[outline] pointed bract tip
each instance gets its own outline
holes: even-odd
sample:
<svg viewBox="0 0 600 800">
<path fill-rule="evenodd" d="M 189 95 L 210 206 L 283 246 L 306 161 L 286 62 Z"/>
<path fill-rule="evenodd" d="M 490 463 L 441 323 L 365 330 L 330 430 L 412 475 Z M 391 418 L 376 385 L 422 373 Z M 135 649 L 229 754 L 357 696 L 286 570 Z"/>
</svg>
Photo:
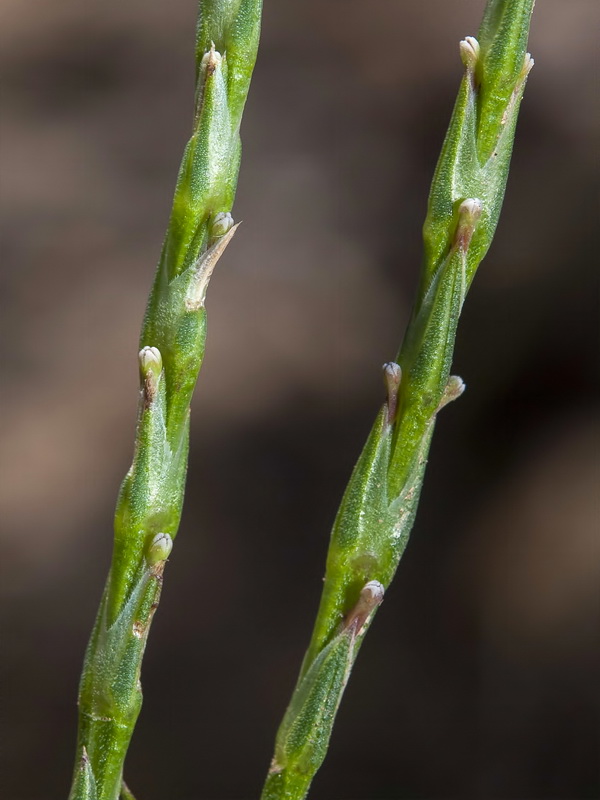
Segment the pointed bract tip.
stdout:
<svg viewBox="0 0 600 800">
<path fill-rule="evenodd" d="M 474 70 L 480 55 L 480 46 L 478 40 L 472 36 L 468 36 L 459 43 L 460 54 L 462 62 L 467 69 L 472 72 Z"/>
<path fill-rule="evenodd" d="M 200 257 L 196 263 L 196 279 L 191 285 L 185 300 L 185 304 L 188 311 L 197 311 L 203 307 L 209 282 L 216 264 L 234 235 L 240 223 L 237 223 L 228 229 L 227 232 L 215 239 L 204 253 Z"/>
<path fill-rule="evenodd" d="M 173 543 L 172 537 L 166 533 L 157 533 L 153 538 L 148 548 L 146 558 L 147 561 L 150 566 L 154 566 L 159 563 L 166 561 L 172 550 Z"/>
</svg>

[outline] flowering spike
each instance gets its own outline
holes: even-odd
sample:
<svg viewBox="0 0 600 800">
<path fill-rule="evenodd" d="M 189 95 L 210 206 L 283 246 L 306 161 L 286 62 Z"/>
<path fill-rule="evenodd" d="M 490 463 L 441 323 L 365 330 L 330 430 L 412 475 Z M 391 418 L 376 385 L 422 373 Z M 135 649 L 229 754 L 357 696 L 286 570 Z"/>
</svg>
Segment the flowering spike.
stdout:
<svg viewBox="0 0 600 800">
<path fill-rule="evenodd" d="M 262 800 L 302 800 L 323 759 L 337 709 L 362 637 L 396 570 L 407 543 L 415 516 L 438 410 L 462 394 L 465 385 L 460 377 L 450 375 L 457 325 L 465 297 L 479 265 L 492 241 L 503 200 L 519 105 L 532 61 L 525 53 L 533 0 L 489 0 L 478 37 L 466 37 L 459 46 L 465 70 L 454 112 L 433 179 L 424 229 L 424 263 L 414 309 L 397 361 L 384 367 L 388 397 L 352 474 L 333 527 L 320 606 L 310 642 L 294 692 L 277 737 L 273 764 L 263 791 Z"/>
<path fill-rule="evenodd" d="M 240 159 L 240 124 L 257 50 L 262 0 L 201 0 L 197 33 L 195 107 L 192 134 L 184 152 L 168 227 L 141 334 L 139 358 L 141 389 L 133 462 L 121 486 L 115 517 L 115 535 L 111 568 L 85 659 L 80 687 L 78 753 L 86 756 L 77 760 L 70 800 L 115 800 L 132 795 L 121 784 L 124 759 L 141 705 L 140 670 L 150 625 L 160 597 L 163 570 L 178 529 L 183 502 L 189 434 L 190 403 L 204 354 L 206 331 L 205 293 L 213 269 L 236 230 L 231 216 Z"/>
</svg>

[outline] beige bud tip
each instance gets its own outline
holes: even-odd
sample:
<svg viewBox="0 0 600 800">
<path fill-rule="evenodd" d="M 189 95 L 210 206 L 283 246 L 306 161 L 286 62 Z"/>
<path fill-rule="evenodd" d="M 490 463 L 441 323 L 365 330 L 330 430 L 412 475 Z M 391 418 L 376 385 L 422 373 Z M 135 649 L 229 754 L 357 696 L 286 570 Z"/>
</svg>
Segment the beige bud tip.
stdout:
<svg viewBox="0 0 600 800">
<path fill-rule="evenodd" d="M 451 399 L 455 399 L 462 395 L 466 387 L 464 382 L 461 376 L 453 375 L 449 377 L 448 383 L 446 387 L 446 393 Z"/>
<path fill-rule="evenodd" d="M 345 618 L 343 626 L 343 630 L 350 631 L 355 635 L 360 635 L 363 631 L 366 623 L 373 613 L 383 600 L 385 590 L 382 584 L 376 580 L 372 580 L 365 584 L 354 607 Z"/>
<path fill-rule="evenodd" d="M 482 207 L 481 201 L 475 198 L 470 198 L 463 201 L 459 207 L 458 212 L 458 222 L 455 234 L 454 245 L 459 251 L 466 252 L 470 245 L 476 226 L 477 221 L 481 215 Z"/>
<path fill-rule="evenodd" d="M 530 53 L 526 53 L 524 61 L 523 68 L 521 74 L 521 80 L 525 79 L 534 66 L 535 62 L 533 58 Z"/>
<path fill-rule="evenodd" d="M 361 591 L 361 596 L 368 608 L 373 609 L 377 607 L 382 601 L 384 596 L 385 590 L 382 584 L 376 580 L 372 580 L 365 585 Z"/>
<path fill-rule="evenodd" d="M 139 355 L 140 368 L 144 373 L 151 371 L 156 374 L 159 374 L 162 369 L 162 357 L 160 352 L 157 347 L 146 346 L 140 350 Z"/>
<path fill-rule="evenodd" d="M 214 42 L 211 42 L 211 48 L 203 55 L 200 66 L 200 70 L 206 70 L 207 75 L 212 75 L 221 63 L 222 59 L 221 55 L 215 48 Z"/>
<path fill-rule="evenodd" d="M 474 69 L 480 54 L 480 46 L 478 40 L 474 37 L 468 36 L 463 40 L 459 44 L 461 59 L 465 67 L 470 70 Z"/>
<path fill-rule="evenodd" d="M 466 386 L 463 379 L 456 375 L 449 376 L 449 378 L 441 400 L 437 410 L 440 410 L 447 405 L 458 398 L 464 393 Z"/>
<path fill-rule="evenodd" d="M 383 365 L 384 380 L 385 378 L 386 385 L 392 384 L 396 386 L 396 387 L 400 385 L 402 373 L 400 365 L 394 362 L 388 362 Z"/>
<path fill-rule="evenodd" d="M 221 212 L 216 214 L 212 222 L 210 233 L 211 240 L 219 238 L 229 232 L 233 226 L 234 222 L 232 215 L 228 212 Z"/>
<path fill-rule="evenodd" d="M 398 400 L 398 392 L 401 381 L 402 373 L 401 366 L 394 362 L 389 362 L 383 365 L 383 372 L 387 395 L 387 403 L 388 411 L 387 418 L 388 424 L 393 424 L 396 415 Z"/>
<path fill-rule="evenodd" d="M 459 214 L 461 221 L 470 222 L 470 221 L 474 222 L 479 218 L 482 208 L 481 200 L 474 198 L 469 198 L 462 202 L 459 208 Z"/>
<path fill-rule="evenodd" d="M 170 535 L 166 533 L 157 533 L 153 538 L 148 548 L 146 559 L 149 565 L 153 566 L 167 559 L 171 552 L 173 544 L 173 541 Z"/>
</svg>

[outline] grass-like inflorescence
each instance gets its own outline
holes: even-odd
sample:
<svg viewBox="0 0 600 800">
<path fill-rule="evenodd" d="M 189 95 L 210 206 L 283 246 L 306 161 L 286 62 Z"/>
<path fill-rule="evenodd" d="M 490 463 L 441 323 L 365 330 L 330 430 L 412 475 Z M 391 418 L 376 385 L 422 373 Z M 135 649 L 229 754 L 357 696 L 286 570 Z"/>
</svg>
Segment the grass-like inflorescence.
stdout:
<svg viewBox="0 0 600 800">
<path fill-rule="evenodd" d="M 178 529 L 182 509 L 187 461 L 191 399 L 204 355 L 206 331 L 205 294 L 213 269 L 237 229 L 231 217 L 240 159 L 240 124 L 258 48 L 262 0 L 201 0 L 196 39 L 196 85 L 193 132 L 184 152 L 170 219 L 141 334 L 139 358 L 140 397 L 133 463 L 121 486 L 115 516 L 114 547 L 110 571 L 85 658 L 79 693 L 79 725 L 76 760 L 70 800 L 111 800 L 133 796 L 122 782 L 124 760 L 141 706 L 140 670 L 150 625 L 160 597 L 164 569 Z"/>
<path fill-rule="evenodd" d="M 463 303 L 477 269 L 493 239 L 504 196 L 520 103 L 533 61 L 526 50 L 534 0 L 489 0 L 477 39 L 469 36 L 459 44 L 464 73 L 451 121 L 433 179 L 424 228 L 424 255 L 421 277 L 412 314 L 397 360 L 383 366 L 387 397 L 351 477 L 333 526 L 320 605 L 311 640 L 292 697 L 277 734 L 275 750 L 261 800 L 302 800 L 325 757 L 337 710 L 358 651 L 405 549 L 415 517 L 437 413 L 465 390 L 463 381 L 450 373 L 457 327 Z"/>
</svg>

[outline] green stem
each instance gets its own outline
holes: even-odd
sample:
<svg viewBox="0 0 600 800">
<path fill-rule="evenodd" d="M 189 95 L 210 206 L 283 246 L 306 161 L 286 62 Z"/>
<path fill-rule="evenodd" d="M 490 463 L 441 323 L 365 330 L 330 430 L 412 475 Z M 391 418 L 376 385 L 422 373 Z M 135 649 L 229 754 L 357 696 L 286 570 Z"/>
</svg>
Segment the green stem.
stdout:
<svg viewBox="0 0 600 800">
<path fill-rule="evenodd" d="M 424 230 L 424 262 L 413 311 L 397 361 L 383 367 L 388 394 L 346 489 L 332 532 L 320 608 L 297 684 L 277 735 L 273 759 L 261 800 L 302 800 L 325 757 L 336 714 L 357 653 L 405 549 L 415 517 L 437 412 L 464 391 L 462 379 L 450 375 L 456 332 L 462 306 L 474 276 L 493 239 L 503 201 L 519 107 L 532 60 L 525 50 L 534 0 L 489 0 L 477 41 L 471 36 L 459 44 L 465 72 L 432 184 Z"/>
<path fill-rule="evenodd" d="M 234 199 L 240 158 L 240 126 L 258 46 L 262 0 L 201 0 L 196 39 L 196 90 L 193 131 L 184 153 L 176 187 L 173 207 L 140 338 L 140 400 L 133 463 L 123 482 L 117 503 L 113 554 L 109 575 L 85 658 L 79 693 L 79 724 L 77 754 L 70 800 L 117 800 L 121 791 L 124 797 L 131 796 L 122 784 L 123 764 L 141 705 L 140 670 L 150 625 L 160 597 L 163 573 L 180 522 L 187 464 L 190 403 L 203 358 L 206 333 L 205 292 L 214 267 L 236 230 L 230 214 Z"/>
</svg>

